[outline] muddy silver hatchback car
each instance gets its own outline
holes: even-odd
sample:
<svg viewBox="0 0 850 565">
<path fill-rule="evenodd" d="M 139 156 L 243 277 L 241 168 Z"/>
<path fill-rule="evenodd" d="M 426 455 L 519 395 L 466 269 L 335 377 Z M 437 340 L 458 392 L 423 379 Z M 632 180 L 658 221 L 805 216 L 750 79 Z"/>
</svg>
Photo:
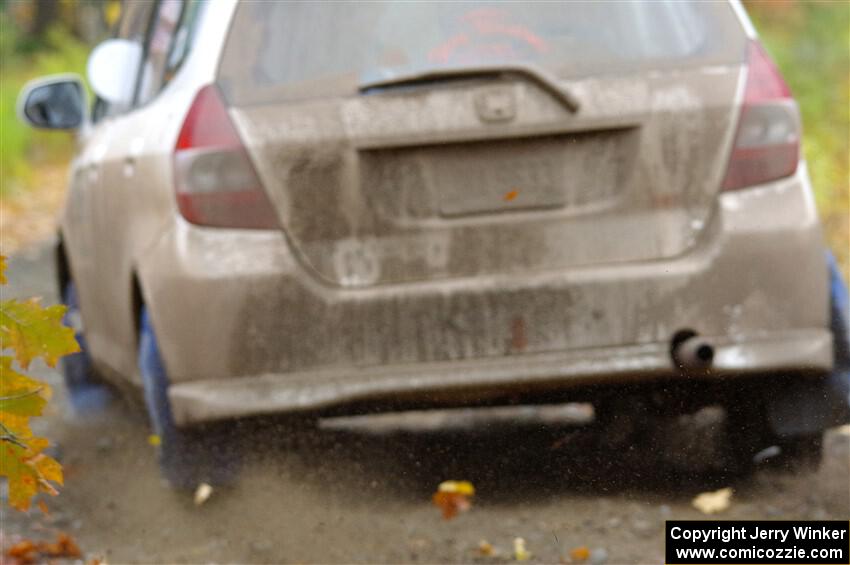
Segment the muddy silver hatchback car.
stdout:
<svg viewBox="0 0 850 565">
<path fill-rule="evenodd" d="M 115 38 L 97 47 L 89 63 L 89 79 L 98 99 L 88 113 L 80 79 L 63 75 L 34 82 L 21 94 L 21 114 L 36 126 L 79 130 L 79 142 L 57 251 L 60 285 L 86 351 L 65 362 L 71 392 L 83 390 L 96 377 L 145 393 L 153 426 L 161 436 L 163 471 L 176 483 L 195 464 L 190 446 L 208 423 L 264 414 L 324 414 L 401 408 L 585 400 L 594 403 L 599 420 L 616 419 L 639 405 L 652 412 L 676 412 L 722 403 L 745 459 L 770 443 L 816 449 L 826 419 L 819 388 L 833 367 L 828 270 L 805 163 L 800 159 L 800 115 L 789 91 L 737 2 L 555 3 L 349 3 L 162 0 L 127 4 Z"/>
</svg>

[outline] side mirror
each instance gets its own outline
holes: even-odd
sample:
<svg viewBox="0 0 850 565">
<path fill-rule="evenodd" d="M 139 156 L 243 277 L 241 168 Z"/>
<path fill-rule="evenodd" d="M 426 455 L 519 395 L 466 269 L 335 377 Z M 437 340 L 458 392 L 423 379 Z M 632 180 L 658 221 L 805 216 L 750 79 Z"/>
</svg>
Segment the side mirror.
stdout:
<svg viewBox="0 0 850 565">
<path fill-rule="evenodd" d="M 109 39 L 99 44 L 93 51 L 88 59 L 87 70 L 88 77 L 92 88 L 99 98 L 111 104 L 122 107 L 128 107 L 132 104 L 135 84 L 138 71 L 142 56 L 142 46 L 137 42 L 124 39 Z"/>
<path fill-rule="evenodd" d="M 73 74 L 62 74 L 49 76 L 31 81 L 24 86 L 18 98 L 18 114 L 20 119 L 36 128 L 67 130 L 76 129 L 84 124 L 86 112 L 86 95 L 84 86 L 80 77 Z"/>
</svg>

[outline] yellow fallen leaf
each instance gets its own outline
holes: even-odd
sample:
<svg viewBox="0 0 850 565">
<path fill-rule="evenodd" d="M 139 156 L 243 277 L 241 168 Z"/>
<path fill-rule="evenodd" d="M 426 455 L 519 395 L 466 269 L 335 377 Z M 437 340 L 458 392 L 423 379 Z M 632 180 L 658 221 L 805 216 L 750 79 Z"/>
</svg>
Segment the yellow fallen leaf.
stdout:
<svg viewBox="0 0 850 565">
<path fill-rule="evenodd" d="M 733 490 L 730 486 L 716 491 L 702 493 L 695 497 L 692 502 L 692 506 L 704 514 L 715 514 L 727 510 L 730 506 Z"/>
<path fill-rule="evenodd" d="M 453 518 L 460 512 L 465 512 L 471 508 L 471 503 L 469 498 L 473 496 L 475 492 L 473 485 L 467 481 L 455 481 L 451 480 L 442 482 L 438 487 L 437 491 L 432 497 L 433 504 L 440 508 L 444 519 L 448 520 Z"/>
<path fill-rule="evenodd" d="M 438 492 L 433 495 L 432 500 L 433 504 L 441 509 L 443 518 L 447 520 L 454 518 L 458 513 L 467 511 L 471 508 L 471 504 L 469 500 L 465 495 L 451 492 Z"/>
<path fill-rule="evenodd" d="M 514 559 L 518 561 L 524 561 L 528 560 L 532 557 L 532 553 L 526 550 L 525 541 L 522 537 L 516 537 L 513 542 L 514 555 Z"/>
<path fill-rule="evenodd" d="M 490 557 L 495 554 L 495 550 L 493 546 L 489 542 L 485 540 L 480 540 L 478 547 L 478 552 L 481 556 Z"/>
<path fill-rule="evenodd" d="M 570 552 L 570 558 L 572 562 L 576 563 L 580 563 L 585 561 L 589 558 L 590 554 L 590 549 L 586 546 L 578 546 L 580 547 L 573 548 Z"/>
<path fill-rule="evenodd" d="M 206 483 L 200 483 L 197 488 L 194 495 L 194 502 L 196 506 L 200 506 L 209 499 L 213 491 L 212 486 Z"/>
<path fill-rule="evenodd" d="M 474 487 L 469 481 L 459 481 L 449 480 L 441 483 L 438 487 L 438 492 L 461 494 L 467 496 L 472 496 L 476 493 Z"/>
<path fill-rule="evenodd" d="M 152 434 L 148 436 L 147 440 L 149 445 L 156 447 L 161 445 L 161 437 L 155 434 Z"/>
</svg>

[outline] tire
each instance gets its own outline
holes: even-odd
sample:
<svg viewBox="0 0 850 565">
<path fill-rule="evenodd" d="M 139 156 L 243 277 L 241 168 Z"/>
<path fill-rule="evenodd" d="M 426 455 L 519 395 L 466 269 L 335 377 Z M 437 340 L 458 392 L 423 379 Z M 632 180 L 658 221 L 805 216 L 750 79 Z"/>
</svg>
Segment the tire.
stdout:
<svg viewBox="0 0 850 565">
<path fill-rule="evenodd" d="M 830 328 L 833 334 L 834 342 L 835 365 L 838 370 L 850 370 L 850 321 L 848 317 L 850 313 L 850 295 L 844 282 L 836 260 L 832 253 L 828 253 L 827 258 L 829 268 L 830 284 Z"/>
<path fill-rule="evenodd" d="M 830 425 L 841 425 L 850 423 L 850 318 L 850 293 L 833 255 L 829 252 L 828 259 L 830 275 L 830 328 L 833 334 L 834 352 L 834 369 L 828 380 L 828 393 L 831 400 L 829 410 L 832 414 Z"/>
<path fill-rule="evenodd" d="M 159 437 L 158 460 L 162 476 L 172 487 L 182 490 L 191 489 L 203 482 L 219 485 L 230 483 L 235 477 L 238 457 L 230 450 L 225 448 L 224 437 L 219 428 L 212 426 L 184 429 L 175 425 L 167 393 L 169 384 L 167 372 L 161 357 L 157 339 L 147 311 L 144 307 L 140 318 L 140 336 L 138 350 L 138 364 L 144 388 L 145 403 L 153 433 Z"/>
<path fill-rule="evenodd" d="M 66 356 L 61 359 L 61 367 L 70 403 L 74 411 L 79 414 L 88 414 L 101 410 L 109 403 L 111 396 L 105 385 L 97 380 L 87 348 L 86 340 L 82 328 L 80 311 L 76 288 L 73 282 L 69 281 L 65 286 L 62 297 L 66 310 L 63 320 L 65 325 L 74 329 L 76 339 L 80 347 L 80 351 Z"/>
<path fill-rule="evenodd" d="M 765 406 L 761 395 L 755 391 L 750 394 L 736 395 L 736 401 L 726 405 L 727 423 L 726 430 L 729 448 L 728 460 L 725 470 L 731 476 L 747 475 L 754 471 L 757 465 L 763 464 L 772 468 L 795 469 L 815 469 L 820 465 L 823 445 L 821 432 L 790 437 L 780 437 L 773 432 L 767 418 Z"/>
</svg>

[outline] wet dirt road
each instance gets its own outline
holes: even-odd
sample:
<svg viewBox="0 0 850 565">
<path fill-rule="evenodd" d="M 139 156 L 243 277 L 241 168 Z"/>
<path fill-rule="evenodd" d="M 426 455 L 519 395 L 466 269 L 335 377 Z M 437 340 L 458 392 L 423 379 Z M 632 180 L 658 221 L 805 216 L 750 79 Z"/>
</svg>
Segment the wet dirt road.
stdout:
<svg viewBox="0 0 850 565">
<path fill-rule="evenodd" d="M 194 506 L 190 494 L 175 492 L 161 484 L 143 414 L 120 400 L 85 418 L 72 413 L 64 398 L 59 374 L 40 365 L 36 372 L 54 385 L 56 394 L 37 430 L 57 443 L 56 452 L 66 470 L 66 485 L 59 496 L 49 501 L 50 516 L 33 509 L 28 516 L 2 507 L 2 535 L 6 545 L 20 536 L 49 540 L 59 530 L 72 534 L 89 558 L 105 558 L 109 563 L 330 562 L 466 562 L 495 563 L 509 561 L 513 538 L 523 537 L 536 562 L 568 562 L 570 549 L 587 545 L 597 563 L 663 563 L 663 520 L 703 518 L 690 502 L 700 492 L 730 485 L 736 490 L 730 509 L 719 516 L 725 519 L 850 519 L 850 432 L 847 427 L 828 432 L 824 458 L 818 470 L 759 469 L 753 476 L 729 483 L 709 476 L 666 472 L 654 454 L 640 449 L 614 449 L 580 421 L 588 415 L 577 406 L 546 409 L 520 408 L 505 412 L 460 411 L 322 422 L 320 430 L 295 433 L 273 422 L 243 426 L 234 437 L 245 454 L 241 478 L 233 487 L 217 489 L 203 506 Z M 55 300 L 51 267 L 43 248 L 12 259 L 4 297 L 42 295 L 48 303 Z M 451 521 L 444 521 L 429 499 L 438 484 L 445 479 L 471 480 L 478 490 L 471 510 Z M 493 557 L 480 556 L 476 549 L 486 539 L 499 552 Z"/>
</svg>

